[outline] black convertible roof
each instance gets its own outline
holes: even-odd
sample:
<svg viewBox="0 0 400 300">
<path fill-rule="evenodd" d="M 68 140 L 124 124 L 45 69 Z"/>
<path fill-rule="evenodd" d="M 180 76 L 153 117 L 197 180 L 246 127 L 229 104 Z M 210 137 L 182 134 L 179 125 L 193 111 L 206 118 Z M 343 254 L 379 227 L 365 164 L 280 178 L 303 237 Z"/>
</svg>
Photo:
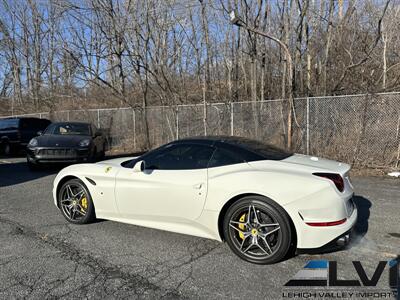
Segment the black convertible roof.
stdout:
<svg viewBox="0 0 400 300">
<path fill-rule="evenodd" d="M 194 142 L 202 144 L 211 145 L 217 143 L 215 142 L 220 142 L 234 145 L 237 144 L 241 144 L 254 143 L 259 141 L 243 137 L 235 136 L 195 136 L 193 137 L 189 137 L 180 139 L 173 142 L 173 143 L 186 142 Z"/>
<path fill-rule="evenodd" d="M 177 140 L 169 144 L 177 144 L 187 142 L 195 143 L 205 145 L 214 145 L 218 147 L 218 145 L 225 145 L 229 147 L 235 151 L 239 151 L 239 149 L 244 149 L 251 152 L 261 156 L 265 159 L 276 160 L 280 160 L 288 157 L 294 154 L 290 152 L 270 144 L 260 141 L 242 137 L 234 136 L 199 136 L 197 137 L 190 137 Z"/>
</svg>

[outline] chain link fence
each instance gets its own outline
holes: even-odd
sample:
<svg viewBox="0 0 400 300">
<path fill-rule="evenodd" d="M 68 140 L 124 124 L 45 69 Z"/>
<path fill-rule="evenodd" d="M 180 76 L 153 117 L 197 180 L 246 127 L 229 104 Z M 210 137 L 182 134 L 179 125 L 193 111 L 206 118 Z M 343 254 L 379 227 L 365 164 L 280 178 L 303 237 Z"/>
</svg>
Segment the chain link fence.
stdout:
<svg viewBox="0 0 400 300">
<path fill-rule="evenodd" d="M 107 132 L 109 147 L 129 152 L 142 151 L 179 138 L 202 135 L 233 135 L 254 138 L 283 147 L 286 145 L 288 100 L 265 100 L 267 101 L 247 102 L 210 103 L 205 106 L 202 104 L 148 107 L 144 110 L 128 108 L 78 110 L 48 112 L 23 115 L 50 119 L 54 121 L 88 121 Z M 293 150 L 297 152 L 335 159 L 361 167 L 398 167 L 400 158 L 400 93 L 387 93 L 383 94 L 374 94 L 322 97 L 299 98 L 294 101 L 296 114 L 293 123 Z"/>
</svg>

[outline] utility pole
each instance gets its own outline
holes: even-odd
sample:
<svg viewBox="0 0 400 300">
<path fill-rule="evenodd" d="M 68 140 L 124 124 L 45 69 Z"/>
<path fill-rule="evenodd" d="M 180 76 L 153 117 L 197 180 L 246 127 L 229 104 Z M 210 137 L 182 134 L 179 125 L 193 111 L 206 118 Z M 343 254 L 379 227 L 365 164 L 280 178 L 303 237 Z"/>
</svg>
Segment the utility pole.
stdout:
<svg viewBox="0 0 400 300">
<path fill-rule="evenodd" d="M 287 125 L 287 148 L 290 149 L 292 148 L 292 119 L 294 107 L 293 86 L 293 71 L 292 58 L 288 46 L 278 38 L 267 33 L 252 27 L 248 26 L 240 17 L 237 12 L 238 11 L 233 10 L 230 14 L 230 20 L 232 24 L 237 26 L 242 27 L 249 31 L 262 36 L 271 40 L 279 44 L 279 45 L 284 51 L 288 70 L 289 98 L 288 120 Z"/>
</svg>

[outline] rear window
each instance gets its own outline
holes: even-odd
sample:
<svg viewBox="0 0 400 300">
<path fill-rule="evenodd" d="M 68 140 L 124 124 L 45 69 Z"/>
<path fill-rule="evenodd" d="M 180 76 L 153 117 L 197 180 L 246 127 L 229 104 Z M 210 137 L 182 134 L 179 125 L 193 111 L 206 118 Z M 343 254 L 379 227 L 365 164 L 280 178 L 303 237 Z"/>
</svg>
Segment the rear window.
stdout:
<svg viewBox="0 0 400 300">
<path fill-rule="evenodd" d="M 234 139 L 227 141 L 227 143 L 233 145 L 238 146 L 260 156 L 266 160 L 281 160 L 289 157 L 293 155 L 293 153 L 285 150 L 273 145 L 255 140 L 248 139 L 244 138 L 240 138 Z"/>
</svg>

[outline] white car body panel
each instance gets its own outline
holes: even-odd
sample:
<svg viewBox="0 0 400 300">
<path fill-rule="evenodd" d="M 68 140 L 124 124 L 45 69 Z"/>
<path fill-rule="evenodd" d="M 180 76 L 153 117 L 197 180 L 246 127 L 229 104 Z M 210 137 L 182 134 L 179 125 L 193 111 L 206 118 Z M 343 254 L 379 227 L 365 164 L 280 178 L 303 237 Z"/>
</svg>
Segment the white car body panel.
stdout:
<svg viewBox="0 0 400 300">
<path fill-rule="evenodd" d="M 142 219 L 143 220 L 162 217 L 166 220 L 174 221 L 180 221 L 195 220 L 201 215 L 207 195 L 207 169 L 189 170 L 146 170 L 142 172 L 132 172 L 132 170 L 127 168 L 120 168 L 116 176 L 115 199 L 120 212 L 121 217 L 128 218 Z"/>
<path fill-rule="evenodd" d="M 348 177 L 349 165 L 330 160 L 296 154 L 280 161 L 264 160 L 205 169 L 191 170 L 157 170 L 137 172 L 121 166 L 121 163 L 130 159 L 125 157 L 92 164 L 73 165 L 61 170 L 55 179 L 53 191 L 54 202 L 57 206 L 57 191 L 60 181 L 71 176 L 81 179 L 88 188 L 92 196 L 97 217 L 132 224 L 213 239 L 221 241 L 218 225 L 219 216 L 222 209 L 229 200 L 240 195 L 249 194 L 258 194 L 269 198 L 285 209 L 292 221 L 296 231 L 298 248 L 319 248 L 348 231 L 354 226 L 357 218 L 357 208 L 350 215 L 346 209 L 346 202 L 353 196 L 353 189 Z M 315 172 L 333 172 L 341 174 L 344 179 L 345 187 L 344 192 L 339 192 L 331 180 L 311 175 Z M 346 222 L 340 225 L 325 227 L 311 227 L 305 222 L 327 222 L 340 220 L 346 218 Z M 87 178 L 96 181 L 95 186 Z"/>
</svg>

